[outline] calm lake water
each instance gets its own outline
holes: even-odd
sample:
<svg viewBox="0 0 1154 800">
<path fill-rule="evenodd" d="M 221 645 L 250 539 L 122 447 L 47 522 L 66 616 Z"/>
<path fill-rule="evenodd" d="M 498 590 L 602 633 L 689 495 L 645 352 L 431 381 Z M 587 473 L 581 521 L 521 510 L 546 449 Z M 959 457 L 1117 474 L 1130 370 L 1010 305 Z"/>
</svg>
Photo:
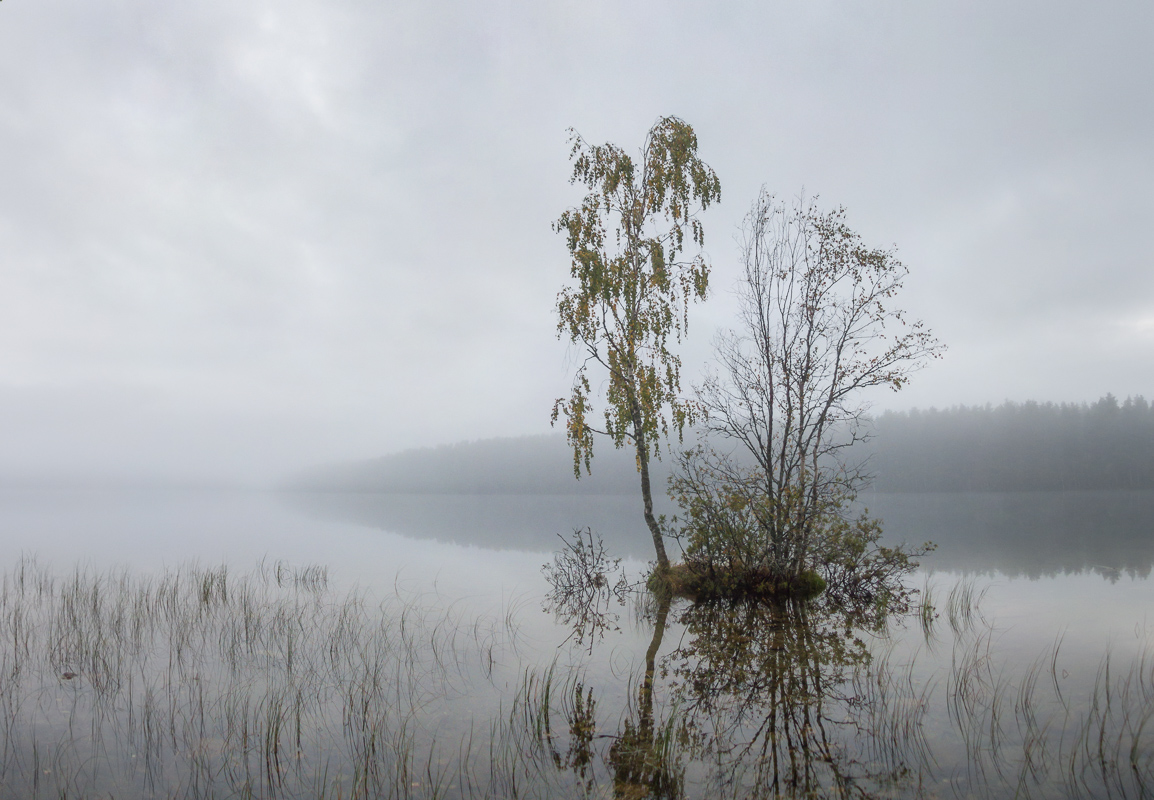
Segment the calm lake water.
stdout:
<svg viewBox="0 0 1154 800">
<path fill-rule="evenodd" d="M 637 599 L 606 605 L 609 627 L 582 637 L 542 606 L 549 587 L 540 571 L 564 532 L 590 525 L 636 577 L 649 554 L 635 497 L 478 497 L 285 494 L 237 491 L 62 491 L 0 490 L 0 537 L 6 553 L 2 635 L 23 642 L 27 668 L 0 646 L 4 670 L 0 789 L 5 796 L 617 796 L 621 797 L 814 796 L 1145 796 L 1154 786 L 1154 651 L 1150 651 L 1154 603 L 1154 493 L 872 495 L 862 502 L 885 521 L 889 540 L 938 543 L 911 583 L 927 591 L 933 607 L 883 619 L 851 616 L 819 604 L 791 609 L 657 607 Z M 77 644 L 89 629 L 127 630 L 112 608 L 62 613 L 100 588 L 108 597 L 149 597 L 147 630 Z M 236 645 L 239 589 L 225 597 L 219 566 L 273 615 L 246 646 Z M 198 613 L 180 620 L 161 608 L 165 576 L 181 570 Z M 273 695 L 295 708 L 298 731 L 293 748 L 271 748 Z M 56 587 L 33 598 L 15 576 L 30 557 Z M 364 673 L 366 640 L 388 638 L 371 662 L 386 671 L 393 699 Z M 338 639 L 316 632 L 340 623 L 342 603 L 355 588 L 359 621 Z M 313 564 L 327 568 L 327 588 L 280 578 Z M 100 653 L 117 643 L 133 651 L 114 667 Z M 182 656 L 175 631 L 212 656 Z M 411 633 L 388 639 L 404 623 Z"/>
</svg>

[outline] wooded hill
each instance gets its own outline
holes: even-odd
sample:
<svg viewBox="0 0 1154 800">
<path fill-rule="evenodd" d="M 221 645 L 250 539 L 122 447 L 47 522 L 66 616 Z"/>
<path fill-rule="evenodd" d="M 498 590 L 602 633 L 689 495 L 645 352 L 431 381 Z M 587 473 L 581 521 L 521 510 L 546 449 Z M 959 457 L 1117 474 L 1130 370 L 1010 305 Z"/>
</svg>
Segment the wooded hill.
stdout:
<svg viewBox="0 0 1154 800">
<path fill-rule="evenodd" d="M 872 489 L 881 492 L 944 492 L 1121 489 L 1154 489 L 1154 408 L 1140 396 L 1120 402 L 1109 395 L 1091 404 L 1018 403 L 881 414 L 874 422 L 874 439 L 851 455 L 851 461 L 866 460 L 874 478 Z M 317 469 L 291 478 L 283 487 L 291 490 L 449 494 L 636 494 L 639 490 L 633 455 L 627 450 L 614 450 L 608 441 L 597 441 L 592 474 L 574 479 L 572 453 L 561 434 L 486 440 L 407 451 L 367 461 Z M 653 464 L 655 488 L 664 486 L 671 465 L 669 457 Z"/>
<path fill-rule="evenodd" d="M 610 442 L 597 442 L 592 474 L 576 479 L 573 470 L 573 453 L 562 434 L 548 435 L 483 440 L 406 451 L 367 461 L 320 468 L 294 477 L 287 482 L 286 488 L 307 490 L 439 494 L 639 494 L 639 482 L 633 454 L 628 450 L 615 450 Z M 668 459 L 659 463 L 653 479 L 655 487 L 664 487 L 668 473 Z"/>
<path fill-rule="evenodd" d="M 877 420 L 871 466 L 875 475 L 874 488 L 878 491 L 918 492 L 1143 489 L 1154 488 L 1154 408 L 1141 396 L 1120 403 L 1110 394 L 1092 404 L 1060 404 L 1032 402 L 882 414 Z"/>
</svg>

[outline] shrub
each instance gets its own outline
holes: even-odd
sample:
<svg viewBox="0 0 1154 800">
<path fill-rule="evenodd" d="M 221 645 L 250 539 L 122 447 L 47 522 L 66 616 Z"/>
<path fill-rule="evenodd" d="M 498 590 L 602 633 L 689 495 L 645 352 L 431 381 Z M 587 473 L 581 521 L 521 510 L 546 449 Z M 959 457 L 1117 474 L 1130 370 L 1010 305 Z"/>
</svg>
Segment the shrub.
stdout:
<svg viewBox="0 0 1154 800">
<path fill-rule="evenodd" d="M 682 454 L 680 469 L 671 480 L 671 490 L 682 511 L 669 532 L 683 543 L 684 562 L 668 571 L 669 587 L 677 594 L 700 599 L 719 597 L 813 597 L 825 590 L 837 599 L 857 603 L 904 599 L 901 579 L 919 565 L 914 559 L 933 548 L 929 543 L 918 549 L 880 546 L 881 523 L 866 512 L 852 520 L 847 513 L 853 498 L 846 492 L 830 492 L 818 502 L 792 491 L 768 492 L 761 472 L 701 447 Z"/>
</svg>

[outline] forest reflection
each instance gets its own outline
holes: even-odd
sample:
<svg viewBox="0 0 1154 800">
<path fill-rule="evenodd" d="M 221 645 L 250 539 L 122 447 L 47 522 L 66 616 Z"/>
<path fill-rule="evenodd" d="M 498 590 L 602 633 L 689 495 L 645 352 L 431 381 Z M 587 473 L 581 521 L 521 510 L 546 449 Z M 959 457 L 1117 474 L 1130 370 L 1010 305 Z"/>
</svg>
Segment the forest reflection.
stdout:
<svg viewBox="0 0 1154 800">
<path fill-rule="evenodd" d="M 886 543 L 934 541 L 938 548 L 920 561 L 930 571 L 989 572 L 1036 577 L 1092 571 L 1109 578 L 1118 575 L 1146 576 L 1154 563 L 1154 490 L 1137 491 L 1025 492 L 955 492 L 931 494 L 863 493 L 859 503 L 883 521 Z M 301 492 L 281 495 L 290 507 L 322 520 L 350 523 L 415 538 L 500 549 L 552 552 L 557 548 L 557 533 L 589 526 L 611 543 L 617 555 L 643 561 L 653 554 L 644 528 L 636 523 L 639 502 L 635 496 L 442 495 Z"/>
</svg>

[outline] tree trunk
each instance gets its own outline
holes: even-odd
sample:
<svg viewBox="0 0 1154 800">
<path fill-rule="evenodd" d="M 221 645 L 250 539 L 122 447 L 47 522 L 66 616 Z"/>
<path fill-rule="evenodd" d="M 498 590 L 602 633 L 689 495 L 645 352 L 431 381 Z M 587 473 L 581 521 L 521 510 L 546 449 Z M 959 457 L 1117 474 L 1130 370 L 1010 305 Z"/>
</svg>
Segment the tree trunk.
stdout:
<svg viewBox="0 0 1154 800">
<path fill-rule="evenodd" d="M 636 725 L 627 716 L 623 729 L 609 750 L 609 762 L 613 770 L 616 797 L 673 797 L 681 794 L 670 790 L 679 784 L 675 770 L 663 748 L 656 747 L 654 732 L 655 725 L 653 696 L 656 656 L 662 642 L 671 603 L 671 595 L 666 594 L 661 597 L 655 621 L 653 636 L 645 657 L 645 673 L 638 691 L 638 719 Z"/>
<path fill-rule="evenodd" d="M 653 538 L 658 564 L 658 570 L 663 571 L 668 570 L 670 563 L 664 545 L 663 537 L 654 515 L 649 470 L 649 455 L 646 440 L 639 419 L 635 415 L 634 422 L 635 439 L 642 490 L 644 509 L 644 518 Z"/>
<path fill-rule="evenodd" d="M 665 592 L 660 595 L 658 608 L 655 617 L 654 632 L 645 657 L 645 675 L 640 689 L 639 702 L 639 707 L 643 720 L 647 717 L 649 721 L 649 727 L 652 728 L 653 705 L 653 684 L 655 672 L 655 659 L 661 645 L 671 605 L 672 594 Z"/>
</svg>

